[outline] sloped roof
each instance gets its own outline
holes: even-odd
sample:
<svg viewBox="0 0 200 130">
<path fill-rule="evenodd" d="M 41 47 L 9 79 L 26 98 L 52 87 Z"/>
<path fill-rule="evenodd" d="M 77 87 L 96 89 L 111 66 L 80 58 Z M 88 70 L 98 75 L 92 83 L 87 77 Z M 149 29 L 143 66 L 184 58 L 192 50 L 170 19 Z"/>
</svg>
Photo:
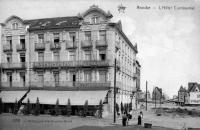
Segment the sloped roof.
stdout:
<svg viewBox="0 0 200 130">
<path fill-rule="evenodd" d="M 188 87 L 188 91 L 191 92 L 195 92 L 195 91 L 197 87 L 200 91 L 200 84 L 195 83 L 195 85 L 194 83 L 192 87 L 191 85 L 189 89 Z"/>
<path fill-rule="evenodd" d="M 88 14 L 93 11 L 97 11 L 102 14 L 108 18 L 112 18 L 113 16 L 108 10 L 107 14 L 104 10 L 100 9 L 97 5 L 94 5 L 90 6 L 90 8 L 84 12 L 81 16 L 84 17 Z"/>
<path fill-rule="evenodd" d="M 186 91 L 185 87 L 184 89 L 182 85 L 179 90 L 179 92 L 186 92 Z"/>
<path fill-rule="evenodd" d="M 76 28 L 80 27 L 79 22 L 79 17 L 75 16 L 71 16 L 73 17 L 60 17 L 48 18 L 38 19 L 28 20 L 24 20 L 24 21 L 25 24 L 29 24 L 29 29 L 30 31 L 37 30 L 55 29 L 64 28 Z"/>
</svg>

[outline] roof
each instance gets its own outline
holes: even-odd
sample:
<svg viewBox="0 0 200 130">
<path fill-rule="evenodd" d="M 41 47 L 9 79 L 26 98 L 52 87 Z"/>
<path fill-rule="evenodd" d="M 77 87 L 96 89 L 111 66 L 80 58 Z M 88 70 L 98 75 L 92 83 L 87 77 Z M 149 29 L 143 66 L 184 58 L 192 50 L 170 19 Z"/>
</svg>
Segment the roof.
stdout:
<svg viewBox="0 0 200 130">
<path fill-rule="evenodd" d="M 102 14 L 108 18 L 112 18 L 113 16 L 108 10 L 107 14 L 104 10 L 100 9 L 97 5 L 94 5 L 90 6 L 90 8 L 84 12 L 81 16 L 84 17 L 88 14 L 93 11 L 97 11 Z"/>
<path fill-rule="evenodd" d="M 200 84 L 196 83 L 192 83 L 190 84 L 189 84 L 188 88 L 188 92 L 195 92 L 196 88 L 198 88 L 200 92 Z"/>
<path fill-rule="evenodd" d="M 186 91 L 185 87 L 184 89 L 182 85 L 179 90 L 179 92 L 186 92 Z"/>
<path fill-rule="evenodd" d="M 136 53 L 138 53 L 137 46 L 137 44 L 134 46 L 130 41 L 123 31 L 122 28 L 121 21 L 117 22 L 119 23 L 109 23 L 110 26 L 114 26 L 119 32 L 123 37 L 125 40 Z"/>
<path fill-rule="evenodd" d="M 76 16 L 73 16 L 69 17 L 60 17 L 48 18 L 38 19 L 28 20 L 24 20 L 24 23 L 29 25 L 29 29 L 30 31 L 37 30 L 51 29 L 68 28 L 78 28 L 80 27 L 79 23 L 80 18 Z"/>
</svg>

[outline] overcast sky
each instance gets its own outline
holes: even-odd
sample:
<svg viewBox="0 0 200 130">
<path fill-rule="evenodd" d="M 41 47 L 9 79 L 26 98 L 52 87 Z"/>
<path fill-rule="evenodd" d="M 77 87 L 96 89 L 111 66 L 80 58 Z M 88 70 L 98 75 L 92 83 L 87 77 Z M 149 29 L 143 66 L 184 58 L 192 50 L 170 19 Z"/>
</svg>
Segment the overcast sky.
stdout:
<svg viewBox="0 0 200 130">
<path fill-rule="evenodd" d="M 51 0 L 0 0 L 0 23 L 3 23 L 10 15 L 16 15 L 24 19 L 30 19 L 69 16 L 73 16 L 83 12 L 88 9 L 91 5 L 95 4 L 106 11 L 110 10 L 113 15 L 113 22 L 121 19 L 124 32 L 128 35 L 129 39 L 134 43 L 136 42 L 138 46 L 138 58 L 141 65 L 141 87 L 144 91 L 145 85 L 145 81 L 147 80 L 149 84 L 148 85 L 150 92 L 156 86 L 161 87 L 171 98 L 175 93 L 176 95 L 180 85 L 187 87 L 188 82 L 200 82 L 200 5 L 200 0 L 194 0 L 189 2 L 186 0 L 178 0 L 171 2 L 171 0 L 123 0 Z M 125 13 L 119 14 L 117 7 L 122 3 L 126 8 Z M 138 9 L 137 6 L 149 6 L 151 9 Z M 162 5 L 163 6 L 174 7 L 169 9 L 161 10 Z M 178 7 L 188 7 L 191 9 L 182 9 Z M 175 5 L 176 9 L 174 9 Z"/>
</svg>

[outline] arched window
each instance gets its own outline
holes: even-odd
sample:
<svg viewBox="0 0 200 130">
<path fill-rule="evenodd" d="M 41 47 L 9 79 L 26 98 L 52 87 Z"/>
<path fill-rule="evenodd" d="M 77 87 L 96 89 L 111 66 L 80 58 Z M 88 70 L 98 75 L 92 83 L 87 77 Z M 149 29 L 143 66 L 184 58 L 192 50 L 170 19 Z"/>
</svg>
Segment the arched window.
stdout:
<svg viewBox="0 0 200 130">
<path fill-rule="evenodd" d="M 12 22 L 12 29 L 18 29 L 18 23 L 14 22 L 13 24 Z"/>
</svg>

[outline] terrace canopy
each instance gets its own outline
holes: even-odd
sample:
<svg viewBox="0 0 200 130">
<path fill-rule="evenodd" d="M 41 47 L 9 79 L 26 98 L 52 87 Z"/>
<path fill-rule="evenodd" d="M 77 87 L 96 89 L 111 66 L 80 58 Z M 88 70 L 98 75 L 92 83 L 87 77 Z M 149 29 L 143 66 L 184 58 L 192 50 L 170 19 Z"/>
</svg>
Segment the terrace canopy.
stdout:
<svg viewBox="0 0 200 130">
<path fill-rule="evenodd" d="M 1 91 L 0 94 L 0 98 L 1 98 L 3 103 L 14 103 L 17 99 L 17 101 L 21 99 L 23 97 L 21 96 L 25 96 L 23 95 L 27 92 L 25 91 Z"/>
<path fill-rule="evenodd" d="M 69 98 L 70 100 L 71 105 L 84 105 L 86 100 L 88 100 L 88 105 L 99 105 L 100 100 L 104 101 L 105 98 L 108 91 L 104 90 L 98 91 L 56 91 L 38 90 L 31 90 L 29 94 L 27 96 L 23 101 L 23 103 L 26 103 L 29 97 L 30 103 L 36 103 L 36 101 L 38 96 L 40 104 L 44 104 L 55 105 L 58 98 L 59 102 L 59 105 L 66 105 L 68 101 Z"/>
</svg>

